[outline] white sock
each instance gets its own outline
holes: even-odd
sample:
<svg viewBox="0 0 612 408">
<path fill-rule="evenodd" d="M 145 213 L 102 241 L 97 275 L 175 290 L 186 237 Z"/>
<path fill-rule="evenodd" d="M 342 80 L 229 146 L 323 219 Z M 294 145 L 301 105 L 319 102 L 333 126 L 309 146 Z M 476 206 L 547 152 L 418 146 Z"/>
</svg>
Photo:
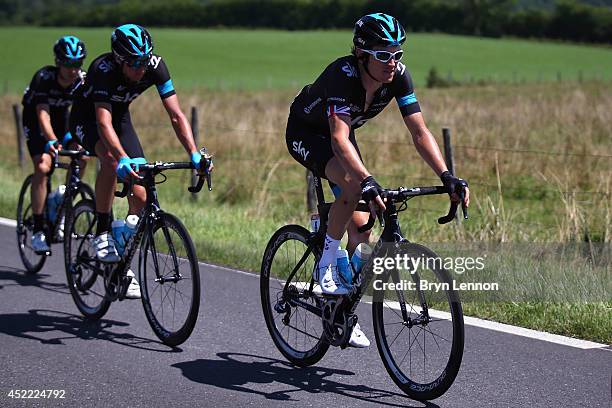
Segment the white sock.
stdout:
<svg viewBox="0 0 612 408">
<path fill-rule="evenodd" d="M 323 251 L 319 264 L 319 268 L 325 268 L 329 265 L 336 266 L 337 262 L 337 251 L 340 244 L 340 240 L 333 239 L 333 238 L 326 234 L 324 246 Z"/>
</svg>

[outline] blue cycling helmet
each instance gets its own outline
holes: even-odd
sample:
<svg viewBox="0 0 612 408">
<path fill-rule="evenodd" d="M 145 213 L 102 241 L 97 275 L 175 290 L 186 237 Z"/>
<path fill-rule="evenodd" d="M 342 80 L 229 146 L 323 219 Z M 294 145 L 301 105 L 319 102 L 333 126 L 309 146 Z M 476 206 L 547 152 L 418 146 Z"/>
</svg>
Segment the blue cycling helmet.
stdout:
<svg viewBox="0 0 612 408">
<path fill-rule="evenodd" d="M 85 44 L 81 40 L 74 36 L 64 36 L 57 40 L 53 48 L 56 60 L 57 60 L 61 63 L 77 63 L 83 61 L 87 54 Z"/>
<path fill-rule="evenodd" d="M 153 45 L 151 37 L 147 30 L 140 26 L 135 24 L 125 24 L 116 28 L 113 32 L 111 38 L 111 48 L 114 55 L 119 61 L 124 61 L 147 60 L 151 57 L 153 49 Z"/>
<path fill-rule="evenodd" d="M 389 15 L 382 13 L 375 13 L 364 16 L 357 21 L 354 28 L 353 44 L 358 48 L 365 49 L 371 49 L 375 46 L 383 46 L 385 47 L 402 45 L 406 38 L 406 34 L 404 29 L 397 19 Z"/>
</svg>

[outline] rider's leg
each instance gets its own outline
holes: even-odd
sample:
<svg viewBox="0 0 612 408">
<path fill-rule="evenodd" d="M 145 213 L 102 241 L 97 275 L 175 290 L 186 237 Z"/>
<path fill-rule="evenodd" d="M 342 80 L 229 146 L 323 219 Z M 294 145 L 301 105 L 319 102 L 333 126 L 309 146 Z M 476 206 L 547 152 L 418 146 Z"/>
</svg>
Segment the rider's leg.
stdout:
<svg viewBox="0 0 612 408">
<path fill-rule="evenodd" d="M 111 210 L 114 199 L 114 192 L 116 188 L 117 181 L 116 176 L 116 170 L 117 162 L 108 150 L 102 141 L 98 140 L 95 145 L 95 151 L 99 161 L 100 161 L 100 170 L 96 178 L 95 187 L 96 212 L 109 214 Z M 110 225 L 109 224 L 105 231 L 110 231 Z"/>
<path fill-rule="evenodd" d="M 340 194 L 331 206 L 328 221 L 328 226 L 323 251 L 318 267 L 318 278 L 323 292 L 327 294 L 340 295 L 347 294 L 350 289 L 348 283 L 344 285 L 341 281 L 336 267 L 337 251 L 342 237 L 347 228 L 349 222 L 360 197 L 360 187 L 358 183 L 353 182 L 341 165 L 339 161 L 336 157 L 332 157 L 327 163 L 325 169 L 326 176 L 330 181 L 339 186 L 341 190 Z"/>
<path fill-rule="evenodd" d="M 132 188 L 133 195 L 129 196 L 128 195 L 129 212 L 130 216 L 132 214 L 139 215 L 141 210 L 143 209 L 146 203 L 146 190 L 144 186 L 138 185 L 133 185 L 133 190 Z"/>
<path fill-rule="evenodd" d="M 32 155 L 34 169 L 34 173 L 32 178 L 31 193 L 31 198 L 33 218 L 34 223 L 31 241 L 32 247 L 36 253 L 40 253 L 50 251 L 44 232 L 44 207 L 47 190 L 47 175 L 51 169 L 52 164 L 50 155 L 46 154 Z"/>
<path fill-rule="evenodd" d="M 371 233 L 371 229 L 366 231 L 362 233 L 358 231 L 358 227 L 365 225 L 368 221 L 369 217 L 369 213 L 355 211 L 352 216 L 348 226 L 348 237 L 347 250 L 351 256 L 356 248 L 360 243 L 369 243 Z"/>
<path fill-rule="evenodd" d="M 38 215 L 42 215 L 43 213 L 45 201 L 47 185 L 47 174 L 50 172 L 52 163 L 51 160 L 51 156 L 47 154 L 40 154 L 32 157 L 34 172 L 32 179 L 31 195 L 32 209 L 33 214 Z"/>
<path fill-rule="evenodd" d="M 95 152 L 100 162 L 100 170 L 96 178 L 95 189 L 96 213 L 98 222 L 94 244 L 96 251 L 96 256 L 100 261 L 112 263 L 120 260 L 111 232 L 110 234 L 112 220 L 110 214 L 114 197 L 114 193 L 116 186 L 116 175 L 115 170 L 117 162 L 108 150 L 102 141 L 98 140 L 95 145 Z"/>
</svg>

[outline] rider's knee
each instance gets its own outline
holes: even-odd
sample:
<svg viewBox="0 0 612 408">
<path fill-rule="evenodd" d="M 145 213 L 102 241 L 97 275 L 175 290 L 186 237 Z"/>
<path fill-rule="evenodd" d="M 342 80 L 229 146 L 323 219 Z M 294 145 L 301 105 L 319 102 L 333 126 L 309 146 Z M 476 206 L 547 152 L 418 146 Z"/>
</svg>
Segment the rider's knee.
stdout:
<svg viewBox="0 0 612 408">
<path fill-rule="evenodd" d="M 98 156 L 99 162 L 100 160 L 100 165 L 101 169 L 113 171 L 114 172 L 116 168 L 118 163 L 116 159 L 109 153 L 104 155 Z"/>
<path fill-rule="evenodd" d="M 361 197 L 361 190 L 358 184 L 354 183 L 348 183 L 342 187 L 342 191 L 340 195 L 337 199 L 342 201 L 346 205 L 356 206 L 359 201 Z"/>
<path fill-rule="evenodd" d="M 35 161 L 34 164 L 34 172 L 38 175 L 45 175 L 50 172 L 51 168 L 51 161 L 44 156 L 41 156 L 41 158 Z"/>
</svg>

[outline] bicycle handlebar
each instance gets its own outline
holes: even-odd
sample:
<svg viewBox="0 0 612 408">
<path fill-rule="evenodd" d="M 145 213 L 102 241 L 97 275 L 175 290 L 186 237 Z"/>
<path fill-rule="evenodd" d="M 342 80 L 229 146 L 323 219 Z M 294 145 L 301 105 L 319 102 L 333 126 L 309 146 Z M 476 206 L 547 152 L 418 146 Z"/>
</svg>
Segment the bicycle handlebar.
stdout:
<svg viewBox="0 0 612 408">
<path fill-rule="evenodd" d="M 427 195 L 448 194 L 448 189 L 443 186 L 432 186 L 430 187 L 418 187 L 410 188 L 400 187 L 396 189 L 385 189 L 381 195 L 383 199 L 391 200 L 393 202 L 402 202 L 408 199 L 418 196 Z M 451 202 L 448 214 L 439 218 L 437 223 L 442 224 L 451 222 L 455 217 L 460 202 Z M 372 228 L 375 223 L 375 218 L 370 214 L 368 221 L 365 225 L 358 227 L 358 232 L 362 233 Z M 463 203 L 465 192 L 463 188 L 459 194 L 464 219 L 468 219 L 467 209 Z M 364 212 L 370 212 L 369 206 L 360 203 L 356 210 Z M 379 219 L 380 224 L 384 227 L 381 214 L 377 214 Z"/>
<path fill-rule="evenodd" d="M 138 164 L 138 172 L 152 173 L 155 175 L 167 170 L 184 169 L 195 169 L 194 165 L 190 162 L 156 162 L 154 163 Z M 212 191 L 212 179 L 210 171 L 203 174 L 199 174 L 198 182 L 196 186 L 187 187 L 189 192 L 196 193 L 201 190 L 205 179 L 206 179 L 209 191 Z M 128 177 L 128 181 L 118 180 L 123 183 L 123 187 L 121 191 L 115 191 L 115 196 L 121 198 L 126 197 L 131 190 L 134 184 L 142 184 L 141 179 L 135 179 L 132 177 Z M 203 157 L 205 168 L 210 167 L 211 158 L 209 157 Z"/>
</svg>

